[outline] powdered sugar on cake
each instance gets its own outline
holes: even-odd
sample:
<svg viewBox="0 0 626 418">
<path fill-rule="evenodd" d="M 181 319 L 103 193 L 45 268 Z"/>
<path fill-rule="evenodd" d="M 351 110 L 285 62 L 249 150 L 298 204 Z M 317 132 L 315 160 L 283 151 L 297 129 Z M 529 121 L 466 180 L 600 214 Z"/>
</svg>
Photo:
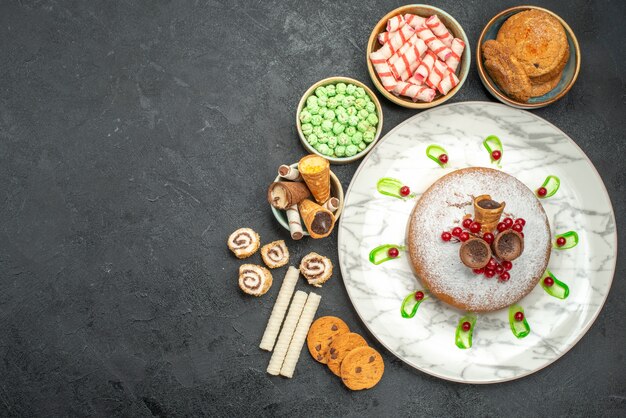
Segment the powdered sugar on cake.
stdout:
<svg viewBox="0 0 626 418">
<path fill-rule="evenodd" d="M 513 304 L 531 291 L 546 270 L 550 252 L 550 230 L 545 212 L 532 191 L 517 179 L 501 171 L 485 168 L 470 168 L 455 171 L 439 179 L 425 192 L 417 203 L 409 219 L 407 239 L 411 261 L 418 276 L 433 294 L 460 308 L 476 312 L 497 310 Z M 461 224 L 464 215 L 469 214 L 474 216 L 473 197 L 489 193 L 494 201 L 507 202 L 503 213 L 527 220 L 524 229 L 524 251 L 520 257 L 513 261 L 513 267 L 510 271 L 510 281 L 498 282 L 497 277 L 491 278 L 475 274 L 461 262 L 459 255 L 460 243 L 444 242 L 441 238 L 441 233 Z"/>
</svg>

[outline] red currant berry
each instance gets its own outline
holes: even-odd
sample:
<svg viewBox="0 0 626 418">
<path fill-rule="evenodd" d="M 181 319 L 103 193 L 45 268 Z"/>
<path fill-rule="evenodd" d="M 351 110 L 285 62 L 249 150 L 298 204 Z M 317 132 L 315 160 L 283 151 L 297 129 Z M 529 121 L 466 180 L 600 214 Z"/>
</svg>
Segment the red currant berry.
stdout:
<svg viewBox="0 0 626 418">
<path fill-rule="evenodd" d="M 498 222 L 497 229 L 500 233 L 501 232 L 507 229 L 506 225 L 502 222 L 500 222 L 499 224 Z"/>
<path fill-rule="evenodd" d="M 501 274 L 505 271 L 504 267 L 500 264 L 498 264 L 495 269 L 495 270 L 497 274 Z"/>
<path fill-rule="evenodd" d="M 485 233 L 483 236 L 483 240 L 490 244 L 492 243 L 494 239 L 494 235 L 491 233 Z"/>
<path fill-rule="evenodd" d="M 512 226 L 512 230 L 518 232 L 522 232 L 523 228 L 524 227 L 520 224 L 515 224 Z"/>
<path fill-rule="evenodd" d="M 515 313 L 514 318 L 515 320 L 519 322 L 523 321 L 524 317 L 524 314 L 520 311 L 519 311 Z"/>
<path fill-rule="evenodd" d="M 487 278 L 491 278 L 495 276 L 495 270 L 493 269 L 486 268 L 484 274 Z"/>
<path fill-rule="evenodd" d="M 439 161 L 443 164 L 446 164 L 448 162 L 448 158 L 447 154 L 442 154 L 438 157 Z"/>
<path fill-rule="evenodd" d="M 550 287 L 554 285 L 554 281 L 551 277 L 547 277 L 543 279 L 543 281 L 545 286 Z"/>
<path fill-rule="evenodd" d="M 459 237 L 463 231 L 462 230 L 460 227 L 454 227 L 452 231 L 452 235 L 456 237 Z"/>
<path fill-rule="evenodd" d="M 470 322 L 466 321 L 464 323 L 463 321 L 462 327 L 463 331 L 469 331 L 471 329 L 471 325 Z"/>
<path fill-rule="evenodd" d="M 393 247 L 391 248 L 389 248 L 387 252 L 389 257 L 391 258 L 395 258 L 398 257 L 399 253 L 399 251 L 397 248 Z"/>
<path fill-rule="evenodd" d="M 463 220 L 462 224 L 464 228 L 469 228 L 472 223 L 472 219 L 468 218 L 468 219 Z"/>
<path fill-rule="evenodd" d="M 510 274 L 508 272 L 504 272 L 499 276 L 499 280 L 503 282 L 508 281 L 510 278 Z"/>
<path fill-rule="evenodd" d="M 539 187 L 541 188 L 537 189 L 537 195 L 541 197 L 543 197 L 547 195 L 547 189 L 544 187 Z"/>
<path fill-rule="evenodd" d="M 408 196 L 410 193 L 410 188 L 407 186 L 402 186 L 399 191 L 401 196 Z"/>
<path fill-rule="evenodd" d="M 443 232 L 441 235 L 442 240 L 445 241 L 450 241 L 452 236 L 449 232 Z"/>
<path fill-rule="evenodd" d="M 481 229 L 481 224 L 478 222 L 472 222 L 469 228 L 472 233 L 478 233 Z"/>
<path fill-rule="evenodd" d="M 507 260 L 503 261 L 501 263 L 505 271 L 507 271 L 511 270 L 513 265 L 512 264 L 510 261 L 505 261 Z"/>
<path fill-rule="evenodd" d="M 497 161 L 498 160 L 500 159 L 502 155 L 501 151 L 497 150 L 494 150 L 491 154 L 492 159 Z"/>
<path fill-rule="evenodd" d="M 468 240 L 470 237 L 468 233 L 466 232 L 462 232 L 459 236 L 460 241 L 464 242 Z"/>
<path fill-rule="evenodd" d="M 556 244 L 559 248 L 560 247 L 564 246 L 566 243 L 566 239 L 563 237 L 559 237 L 558 239 L 557 237 Z"/>
<path fill-rule="evenodd" d="M 513 220 L 511 218 L 507 217 L 501 222 L 504 223 L 507 228 L 510 228 L 513 224 Z"/>
<path fill-rule="evenodd" d="M 515 224 L 519 224 L 523 227 L 525 226 L 526 222 L 523 218 L 518 218 L 515 220 Z"/>
<path fill-rule="evenodd" d="M 478 269 L 473 269 L 473 272 L 478 275 L 483 274 L 485 270 L 483 269 L 485 268 L 482 268 Z"/>
<path fill-rule="evenodd" d="M 497 265 L 497 264 L 496 260 L 492 257 L 487 264 L 487 267 L 491 269 L 495 269 Z"/>
<path fill-rule="evenodd" d="M 421 291 L 416 291 L 414 296 L 417 301 L 423 300 L 424 298 L 424 293 Z"/>
</svg>

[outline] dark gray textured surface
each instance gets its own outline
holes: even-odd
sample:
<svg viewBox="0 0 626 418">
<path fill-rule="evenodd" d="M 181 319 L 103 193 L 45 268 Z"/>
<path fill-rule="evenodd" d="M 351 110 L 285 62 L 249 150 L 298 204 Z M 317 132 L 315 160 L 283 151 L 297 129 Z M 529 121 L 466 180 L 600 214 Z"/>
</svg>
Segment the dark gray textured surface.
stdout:
<svg viewBox="0 0 626 418">
<path fill-rule="evenodd" d="M 265 189 L 280 163 L 294 162 L 304 153 L 295 131 L 294 110 L 302 92 L 315 81 L 334 74 L 354 77 L 370 85 L 363 51 L 371 29 L 380 17 L 403 2 L 164 2 L 63 2 L 3 1 L 0 6 L 0 383 L 0 415 L 150 415 L 273 416 L 406 415 L 457 416 L 474 415 L 585 416 L 626 414 L 626 318 L 624 250 L 620 250 L 614 284 L 604 309 L 589 333 L 565 356 L 546 369 L 521 380 L 493 386 L 473 386 L 445 382 L 409 368 L 382 349 L 366 331 L 351 306 L 338 273 L 321 291 L 323 299 L 319 314 L 337 314 L 384 353 L 387 372 L 379 385 L 370 391 L 351 393 L 330 372 L 303 353 L 293 380 L 270 377 L 264 372 L 270 356 L 257 348 L 279 286 L 260 299 L 244 297 L 235 285 L 239 263 L 226 248 L 225 239 L 236 227 L 249 226 L 259 231 L 264 242 L 289 237 L 276 223 L 264 201 Z M 563 100 L 536 113 L 557 125 L 580 145 L 597 167 L 611 195 L 622 243 L 626 211 L 625 124 L 626 107 L 623 2 L 559 1 L 540 3 L 561 15 L 576 32 L 584 55 L 579 81 Z M 463 26 L 474 48 L 482 26 L 497 12 L 517 2 L 492 0 L 468 2 L 443 1 L 434 3 L 452 14 Z M 289 243 L 294 261 L 313 249 L 330 257 L 338 268 L 335 233 L 329 240 Z M 492 100 L 480 83 L 474 64 L 464 87 L 452 101 Z M 385 118 L 384 133 L 415 113 L 382 100 Z M 346 188 L 357 164 L 334 168 Z"/>
</svg>

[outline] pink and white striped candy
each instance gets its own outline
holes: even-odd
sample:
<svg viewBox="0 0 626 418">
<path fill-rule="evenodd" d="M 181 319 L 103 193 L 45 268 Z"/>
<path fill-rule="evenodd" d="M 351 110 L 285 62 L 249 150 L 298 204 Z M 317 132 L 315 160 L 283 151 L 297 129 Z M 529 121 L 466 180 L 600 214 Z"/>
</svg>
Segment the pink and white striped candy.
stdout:
<svg viewBox="0 0 626 418">
<path fill-rule="evenodd" d="M 400 29 L 400 28 L 406 24 L 404 17 L 401 15 L 397 15 L 388 20 L 387 24 L 386 29 L 389 32 L 394 32 Z"/>
<path fill-rule="evenodd" d="M 393 34 L 393 32 L 383 32 L 378 35 L 377 39 L 379 43 L 379 44 L 383 45 L 390 40 L 390 38 Z"/>
<path fill-rule="evenodd" d="M 414 101 L 431 102 L 434 98 L 436 94 L 435 90 L 429 88 L 425 86 L 419 86 L 409 83 L 403 81 L 399 81 L 393 91 L 394 94 L 409 97 Z"/>
<path fill-rule="evenodd" d="M 426 51 L 427 47 L 423 41 L 418 38 L 419 43 L 412 45 L 408 49 L 400 58 L 390 65 L 392 72 L 396 78 L 396 79 L 400 79 L 401 74 L 405 73 L 415 62 L 419 62 L 422 56 Z"/>
<path fill-rule="evenodd" d="M 404 25 L 389 38 L 391 39 L 387 42 L 380 48 L 375 52 L 377 52 L 386 59 L 390 58 L 409 38 L 411 38 L 415 32 L 412 27 L 408 25 Z"/>
<path fill-rule="evenodd" d="M 415 34 L 408 39 L 406 43 L 405 43 L 390 57 L 389 57 L 388 61 L 390 65 L 396 62 L 413 44 L 419 40 L 419 38 Z"/>
<path fill-rule="evenodd" d="M 441 61 L 437 60 L 434 65 L 425 83 L 430 87 L 434 89 L 438 86 L 441 81 L 448 70 L 447 66 Z"/>
<path fill-rule="evenodd" d="M 442 43 L 433 33 L 428 27 L 423 27 L 415 30 L 415 32 L 426 44 L 441 60 L 445 61 L 449 56 L 452 52 L 450 48 Z"/>
<path fill-rule="evenodd" d="M 453 71 L 448 70 L 444 75 L 440 82 L 439 82 L 437 86 L 437 90 L 443 95 L 447 94 L 447 93 L 459 83 L 459 80 Z"/>
<path fill-rule="evenodd" d="M 425 22 L 426 26 L 430 29 L 437 38 L 445 45 L 449 47 L 452 45 L 453 37 L 445 26 L 440 20 L 437 15 L 431 15 Z"/>
<path fill-rule="evenodd" d="M 452 42 L 451 47 L 452 53 L 446 61 L 446 65 L 449 67 L 450 71 L 455 72 L 459 64 L 463 51 L 465 47 L 465 43 L 459 38 L 454 38 Z"/>
<path fill-rule="evenodd" d="M 413 14 L 408 13 L 404 15 L 404 19 L 406 23 L 415 29 L 421 28 L 421 27 L 425 26 L 425 23 L 426 19 L 420 16 Z"/>
<path fill-rule="evenodd" d="M 434 65 L 437 60 L 437 56 L 429 49 L 423 57 L 421 62 L 415 72 L 413 78 L 420 84 L 424 82 L 428 77 Z"/>
<path fill-rule="evenodd" d="M 421 61 L 417 60 L 418 61 L 413 62 L 409 68 L 405 72 L 400 75 L 400 80 L 405 81 L 409 81 L 407 80 L 411 79 L 415 72 Z M 423 83 L 412 83 L 417 85 L 421 85 Z"/>
<path fill-rule="evenodd" d="M 393 91 L 396 86 L 397 82 L 386 60 L 378 58 L 373 59 L 374 53 L 370 54 L 370 59 L 378 76 L 383 87 L 388 91 Z"/>
</svg>

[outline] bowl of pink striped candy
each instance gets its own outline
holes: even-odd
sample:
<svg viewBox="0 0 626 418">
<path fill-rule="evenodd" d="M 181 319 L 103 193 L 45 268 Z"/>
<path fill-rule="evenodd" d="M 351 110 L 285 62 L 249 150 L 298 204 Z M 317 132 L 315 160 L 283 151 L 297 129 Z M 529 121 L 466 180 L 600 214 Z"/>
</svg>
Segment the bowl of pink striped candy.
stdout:
<svg viewBox="0 0 626 418">
<path fill-rule="evenodd" d="M 449 14 L 438 8 L 426 5 L 407 5 L 391 11 L 378 22 L 371 33 L 367 47 L 367 66 L 372 81 L 381 94 L 391 101 L 401 106 L 416 109 L 430 108 L 446 102 L 458 92 L 466 80 L 470 68 L 471 54 L 468 39 L 460 24 Z"/>
</svg>

